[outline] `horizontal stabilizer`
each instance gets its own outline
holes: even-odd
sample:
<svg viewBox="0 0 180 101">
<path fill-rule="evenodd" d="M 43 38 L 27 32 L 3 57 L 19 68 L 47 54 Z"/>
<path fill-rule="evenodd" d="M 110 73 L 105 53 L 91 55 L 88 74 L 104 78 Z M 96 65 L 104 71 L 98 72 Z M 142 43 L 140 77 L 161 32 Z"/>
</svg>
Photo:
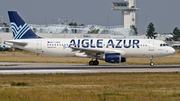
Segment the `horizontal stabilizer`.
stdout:
<svg viewBox="0 0 180 101">
<path fill-rule="evenodd" d="M 28 44 L 27 42 L 23 42 L 18 40 L 7 40 L 9 41 L 4 41 L 4 44 L 12 43 L 15 44 L 22 46 L 24 46 Z"/>
</svg>

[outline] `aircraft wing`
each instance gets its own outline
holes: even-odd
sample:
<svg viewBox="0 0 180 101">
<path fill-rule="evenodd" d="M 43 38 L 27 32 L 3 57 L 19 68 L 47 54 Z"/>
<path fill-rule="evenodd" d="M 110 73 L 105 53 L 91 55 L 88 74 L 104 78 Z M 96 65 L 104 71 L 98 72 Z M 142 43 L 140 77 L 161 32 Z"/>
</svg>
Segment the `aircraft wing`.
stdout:
<svg viewBox="0 0 180 101">
<path fill-rule="evenodd" d="M 24 42 L 16 40 L 7 40 L 9 41 L 4 41 L 4 44 L 11 43 L 16 44 L 22 46 L 24 46 L 28 44 L 27 42 Z"/>
<path fill-rule="evenodd" d="M 104 53 L 113 53 L 116 51 L 110 51 L 98 49 L 92 49 L 86 48 L 82 48 L 68 47 L 71 48 L 73 52 L 78 51 L 80 52 L 78 53 L 85 53 L 87 55 L 91 55 L 97 57 L 97 55 L 100 55 Z"/>
</svg>

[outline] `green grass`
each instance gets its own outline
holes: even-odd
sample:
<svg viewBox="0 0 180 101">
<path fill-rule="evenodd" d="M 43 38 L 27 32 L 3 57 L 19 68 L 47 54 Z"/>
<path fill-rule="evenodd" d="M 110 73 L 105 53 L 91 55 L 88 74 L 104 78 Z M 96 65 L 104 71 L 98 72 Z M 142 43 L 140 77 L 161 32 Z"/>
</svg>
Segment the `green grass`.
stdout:
<svg viewBox="0 0 180 101">
<path fill-rule="evenodd" d="M 24 82 L 20 82 L 16 83 L 13 81 L 11 82 L 11 86 L 28 86 L 29 84 Z"/>
<path fill-rule="evenodd" d="M 68 74 L 64 73 L 50 74 L 40 74 L 18 75 L 0 75 L 0 101 L 5 101 L 9 100 L 14 101 L 20 100 L 27 101 L 70 101 L 74 100 L 79 101 L 117 101 L 121 100 L 126 101 L 168 101 L 172 100 L 175 101 L 180 101 L 180 72 L 174 72 L 172 73 L 103 73 L 81 74 Z M 20 86 L 13 86 L 11 81 L 15 81 L 15 84 L 21 83 Z M 22 86 L 27 83 L 29 85 Z"/>
<path fill-rule="evenodd" d="M 37 55 L 36 53 L 25 51 L 17 50 L 19 51 L 4 52 L 0 52 L 0 62 L 20 62 L 43 63 L 79 63 L 88 64 L 91 59 L 90 58 L 86 58 L 70 57 L 60 57 L 50 56 L 39 54 Z M 174 64 L 179 64 L 180 62 L 180 49 L 176 49 L 176 53 L 173 55 L 165 57 L 162 57 L 154 58 L 153 61 L 156 65 L 161 64 L 161 65 Z M 149 65 L 150 61 L 150 59 L 148 58 L 127 58 L 127 62 L 123 63 L 120 64 L 124 64 L 139 65 Z M 100 60 L 100 64 L 109 64 L 105 62 L 106 61 Z"/>
</svg>

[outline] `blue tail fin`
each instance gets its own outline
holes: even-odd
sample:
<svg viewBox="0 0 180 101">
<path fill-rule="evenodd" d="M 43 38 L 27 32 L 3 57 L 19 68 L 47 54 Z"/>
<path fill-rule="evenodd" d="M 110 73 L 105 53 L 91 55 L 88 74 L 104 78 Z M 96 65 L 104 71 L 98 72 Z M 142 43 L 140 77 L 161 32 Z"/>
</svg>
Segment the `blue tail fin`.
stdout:
<svg viewBox="0 0 180 101">
<path fill-rule="evenodd" d="M 13 11 L 8 11 L 10 21 L 12 30 L 13 32 L 14 39 L 24 39 L 37 38 L 41 38 L 35 34 L 23 20 L 18 14 L 17 12 Z"/>
</svg>

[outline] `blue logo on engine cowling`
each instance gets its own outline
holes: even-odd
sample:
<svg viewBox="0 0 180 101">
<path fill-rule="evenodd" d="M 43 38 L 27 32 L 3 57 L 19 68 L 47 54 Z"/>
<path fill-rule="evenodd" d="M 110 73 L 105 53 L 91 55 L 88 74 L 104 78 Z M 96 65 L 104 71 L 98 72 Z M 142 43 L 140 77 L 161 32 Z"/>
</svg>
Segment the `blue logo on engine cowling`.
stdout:
<svg viewBox="0 0 180 101">
<path fill-rule="evenodd" d="M 78 48 L 82 47 L 83 48 L 139 48 L 139 45 L 140 41 L 135 39 L 133 40 L 125 40 L 117 39 L 115 40 L 111 39 L 106 42 L 105 43 L 103 39 L 96 39 L 98 40 L 90 39 L 77 39 L 79 40 L 72 39 L 70 42 L 69 47 L 74 47 Z"/>
</svg>

